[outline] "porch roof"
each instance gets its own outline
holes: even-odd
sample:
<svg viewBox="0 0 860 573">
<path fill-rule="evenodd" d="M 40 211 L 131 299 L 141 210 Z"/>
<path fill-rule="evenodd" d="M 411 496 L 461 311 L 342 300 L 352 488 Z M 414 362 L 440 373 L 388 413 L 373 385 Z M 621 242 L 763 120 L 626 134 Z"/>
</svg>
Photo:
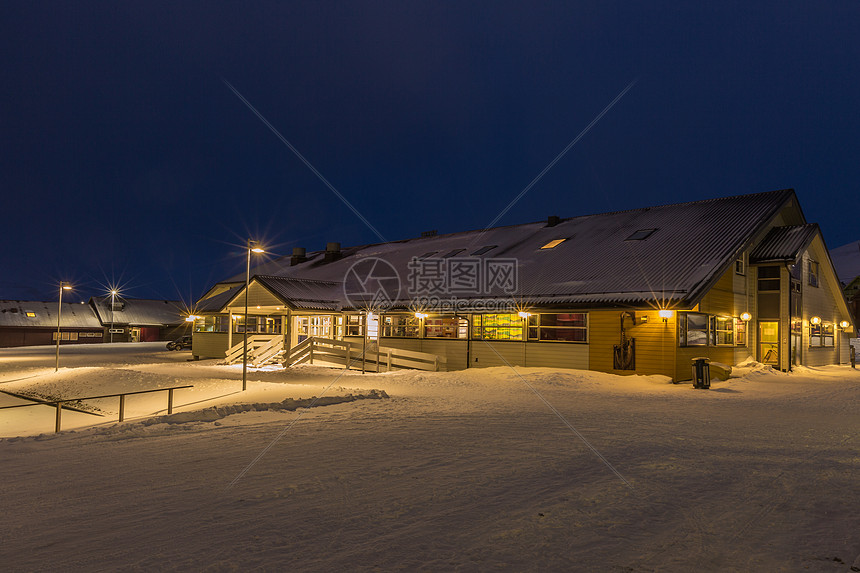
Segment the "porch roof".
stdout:
<svg viewBox="0 0 860 573">
<path fill-rule="evenodd" d="M 750 254 L 750 263 L 783 262 L 794 262 L 810 244 L 819 229 L 817 224 L 798 225 L 775 227 L 771 229 L 765 237 L 753 250 Z"/>
</svg>

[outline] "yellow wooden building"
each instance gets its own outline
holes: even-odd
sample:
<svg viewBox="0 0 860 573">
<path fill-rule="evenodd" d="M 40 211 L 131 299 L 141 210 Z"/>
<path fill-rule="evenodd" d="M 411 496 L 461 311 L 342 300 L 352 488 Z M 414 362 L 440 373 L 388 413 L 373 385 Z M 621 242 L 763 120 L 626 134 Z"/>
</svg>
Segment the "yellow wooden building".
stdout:
<svg viewBox="0 0 860 573">
<path fill-rule="evenodd" d="M 547 221 L 442 235 L 429 233 L 415 239 L 345 248 L 334 242 L 313 253 L 297 247 L 289 257 L 257 261 L 249 273 L 214 285 L 198 303 L 192 353 L 199 358 L 235 358 L 247 330 L 254 351 L 283 362 L 306 339 L 336 340 L 365 350 L 369 345 L 440 357 L 439 365 L 448 370 L 502 365 L 574 368 L 616 373 L 663 374 L 677 381 L 690 378 L 691 359 L 701 356 L 731 366 L 751 358 L 780 369 L 848 362 L 848 340 L 855 329 L 818 225 L 807 223 L 793 190 L 784 190 L 571 218 L 548 217 Z"/>
</svg>

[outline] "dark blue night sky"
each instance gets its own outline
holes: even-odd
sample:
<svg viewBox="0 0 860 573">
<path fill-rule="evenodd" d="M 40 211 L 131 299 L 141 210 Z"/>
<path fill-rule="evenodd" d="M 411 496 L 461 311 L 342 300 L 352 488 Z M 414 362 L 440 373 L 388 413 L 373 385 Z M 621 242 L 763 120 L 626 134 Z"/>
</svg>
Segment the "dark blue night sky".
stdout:
<svg viewBox="0 0 860 573">
<path fill-rule="evenodd" d="M 243 244 L 249 236 L 263 239 L 275 254 L 288 254 L 295 245 L 315 250 L 334 240 L 348 246 L 379 240 L 224 84 L 228 80 L 389 240 L 413 237 L 433 228 L 441 233 L 484 227 L 632 81 L 636 85 L 498 222 L 506 224 L 794 187 L 809 221 L 820 223 L 830 248 L 858 239 L 857 211 L 860 174 L 860 2 L 721 3 L 711 7 L 682 7 L 682 2 L 631 8 L 628 2 L 288 2 L 243 6 L 220 3 L 5 3 L 0 31 L 3 58 L 0 109 L 0 187 L 4 203 L 0 298 L 54 300 L 60 279 L 75 283 L 74 300 L 100 294 L 110 284 L 121 283 L 127 296 L 192 300 L 216 281 L 245 270 Z"/>
</svg>

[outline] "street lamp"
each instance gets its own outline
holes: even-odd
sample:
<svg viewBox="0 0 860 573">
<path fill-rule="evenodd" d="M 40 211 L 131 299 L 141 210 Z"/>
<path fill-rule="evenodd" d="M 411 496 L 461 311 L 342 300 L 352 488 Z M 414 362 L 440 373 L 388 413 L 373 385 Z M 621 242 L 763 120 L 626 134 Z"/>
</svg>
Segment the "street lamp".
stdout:
<svg viewBox="0 0 860 573">
<path fill-rule="evenodd" d="M 65 282 L 61 282 L 59 286 L 58 320 L 56 350 L 55 372 L 57 372 L 59 368 L 59 358 L 60 346 L 61 332 L 60 328 L 61 324 L 62 298 L 64 290 L 72 290 L 72 286 Z"/>
<path fill-rule="evenodd" d="M 113 343 L 114 323 L 114 316 L 115 302 L 115 298 L 118 293 L 119 292 L 115 289 L 110 290 L 111 300 L 111 317 L 110 338 L 110 342 Z"/>
<path fill-rule="evenodd" d="M 249 239 L 247 245 L 247 255 L 246 282 L 244 306 L 243 347 L 243 379 L 242 390 L 245 391 L 247 387 L 247 361 L 248 339 L 248 294 L 250 279 L 250 261 L 252 252 L 260 254 L 265 252 L 260 243 Z"/>
</svg>

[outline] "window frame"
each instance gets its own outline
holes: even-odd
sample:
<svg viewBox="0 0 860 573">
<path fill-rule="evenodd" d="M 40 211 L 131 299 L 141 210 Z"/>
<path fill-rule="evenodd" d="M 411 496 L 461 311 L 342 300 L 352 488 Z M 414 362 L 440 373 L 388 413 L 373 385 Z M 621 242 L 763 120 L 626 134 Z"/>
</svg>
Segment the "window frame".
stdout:
<svg viewBox="0 0 860 573">
<path fill-rule="evenodd" d="M 527 323 L 527 340 L 532 342 L 555 343 L 589 344 L 589 312 L 557 312 L 555 313 L 536 313 L 529 316 Z M 548 320 L 542 317 L 557 316 L 567 315 L 570 316 L 574 315 L 581 316 L 585 326 L 573 325 L 544 324 Z M 553 332 L 568 331 L 581 332 L 585 335 L 583 340 L 572 340 L 544 338 L 544 331 L 548 333 Z"/>
<path fill-rule="evenodd" d="M 472 315 L 472 322 L 470 336 L 473 340 L 484 340 L 501 341 L 526 342 L 526 325 L 524 320 L 516 314 L 512 313 L 485 313 Z M 519 330 L 519 337 L 514 337 L 486 336 L 486 333 L 493 332 L 497 333 L 515 331 Z M 488 317 L 509 317 L 508 324 L 486 324 Z"/>
<path fill-rule="evenodd" d="M 816 288 L 820 286 L 820 263 L 811 259 L 807 260 L 807 284 Z"/>
</svg>

